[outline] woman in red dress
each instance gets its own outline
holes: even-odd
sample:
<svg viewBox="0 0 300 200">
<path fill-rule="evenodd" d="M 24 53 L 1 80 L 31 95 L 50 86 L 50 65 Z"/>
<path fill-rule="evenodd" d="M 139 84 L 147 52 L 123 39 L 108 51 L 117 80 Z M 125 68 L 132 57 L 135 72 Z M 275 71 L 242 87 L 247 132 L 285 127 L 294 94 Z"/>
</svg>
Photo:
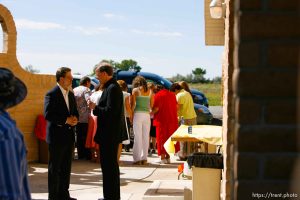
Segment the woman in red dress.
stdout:
<svg viewBox="0 0 300 200">
<path fill-rule="evenodd" d="M 156 131 L 157 149 L 158 153 L 161 157 L 161 163 L 164 164 L 170 163 L 170 156 L 166 151 L 163 145 L 172 134 L 176 131 L 178 127 L 177 110 L 177 103 L 175 94 L 166 89 L 162 86 L 157 84 L 156 89 L 156 93 L 154 97 L 154 103 L 152 111 L 154 114 L 154 126 L 156 126 Z M 180 149 L 178 142 L 175 146 L 176 153 Z"/>
</svg>

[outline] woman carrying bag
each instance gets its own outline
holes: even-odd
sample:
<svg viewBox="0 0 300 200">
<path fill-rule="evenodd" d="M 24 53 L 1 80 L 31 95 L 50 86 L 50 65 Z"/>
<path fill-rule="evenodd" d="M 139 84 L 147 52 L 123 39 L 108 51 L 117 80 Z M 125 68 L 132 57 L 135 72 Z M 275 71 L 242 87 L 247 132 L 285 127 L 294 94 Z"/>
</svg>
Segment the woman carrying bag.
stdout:
<svg viewBox="0 0 300 200">
<path fill-rule="evenodd" d="M 120 158 L 123 144 L 126 145 L 130 144 L 129 130 L 130 126 L 132 123 L 132 113 L 130 103 L 130 93 L 127 92 L 128 88 L 126 82 L 122 80 L 118 80 L 117 82 L 122 90 L 123 92 L 123 99 L 125 123 L 124 122 L 125 127 L 122 130 L 122 143 L 119 144 L 118 155 L 118 160 L 120 164 Z"/>
</svg>

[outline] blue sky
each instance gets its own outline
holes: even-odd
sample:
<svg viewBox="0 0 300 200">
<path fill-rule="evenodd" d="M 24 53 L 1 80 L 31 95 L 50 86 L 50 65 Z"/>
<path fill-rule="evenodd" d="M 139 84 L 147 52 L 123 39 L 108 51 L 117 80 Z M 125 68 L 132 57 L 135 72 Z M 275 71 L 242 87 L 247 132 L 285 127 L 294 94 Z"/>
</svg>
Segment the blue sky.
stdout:
<svg viewBox="0 0 300 200">
<path fill-rule="evenodd" d="M 61 66 L 70 66 L 73 72 L 78 72 L 84 75 L 91 72 L 94 65 L 103 59 L 111 59 L 119 62 L 124 59 L 132 59 L 137 61 L 144 71 L 156 73 L 168 78 L 178 73 L 184 75 L 191 73 L 197 66 L 206 69 L 207 73 L 206 78 L 221 76 L 221 61 L 223 46 L 205 46 L 204 29 L 204 1 L 197 0 L 153 0 L 149 1 L 143 0 L 112 0 L 108 1 L 100 0 L 25 0 L 3 0 L 0 2 L 10 10 L 16 23 L 17 31 L 17 54 L 20 64 L 24 67 L 31 64 L 35 69 L 39 69 L 41 73 L 54 74 L 57 68 Z"/>
</svg>

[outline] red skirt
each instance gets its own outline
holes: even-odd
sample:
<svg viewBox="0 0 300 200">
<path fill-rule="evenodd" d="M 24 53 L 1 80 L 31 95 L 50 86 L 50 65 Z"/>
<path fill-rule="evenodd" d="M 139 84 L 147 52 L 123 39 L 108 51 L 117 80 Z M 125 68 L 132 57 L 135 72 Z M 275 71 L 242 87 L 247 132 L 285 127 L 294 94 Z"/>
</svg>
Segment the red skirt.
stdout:
<svg viewBox="0 0 300 200">
<path fill-rule="evenodd" d="M 177 122 L 176 124 L 169 124 L 161 126 L 162 125 L 156 125 L 156 135 L 157 149 L 158 155 L 164 154 L 168 154 L 167 153 L 163 145 L 173 133 L 177 130 L 178 126 Z M 175 152 L 177 152 L 180 150 L 180 146 L 178 141 L 175 146 Z"/>
<path fill-rule="evenodd" d="M 85 147 L 87 148 L 91 148 L 99 150 L 99 145 L 94 141 L 94 137 L 96 133 L 97 127 L 97 116 L 91 115 L 90 117 L 89 115 L 88 125 L 88 129 L 86 141 Z"/>
</svg>

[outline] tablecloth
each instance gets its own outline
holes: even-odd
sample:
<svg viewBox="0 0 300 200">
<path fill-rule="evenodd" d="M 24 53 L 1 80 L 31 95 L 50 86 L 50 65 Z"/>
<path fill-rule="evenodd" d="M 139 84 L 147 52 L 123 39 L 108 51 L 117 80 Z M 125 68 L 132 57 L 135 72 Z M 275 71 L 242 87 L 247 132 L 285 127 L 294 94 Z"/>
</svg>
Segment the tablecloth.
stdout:
<svg viewBox="0 0 300 200">
<path fill-rule="evenodd" d="M 188 125 L 181 125 L 172 135 L 165 143 L 164 146 L 168 154 L 174 155 L 175 151 L 174 144 L 178 141 L 171 141 L 177 139 L 182 141 L 183 140 L 193 138 L 197 140 L 205 142 L 209 144 L 216 145 L 222 145 L 222 126 L 206 125 L 193 125 L 192 128 L 192 134 L 188 134 Z"/>
</svg>

